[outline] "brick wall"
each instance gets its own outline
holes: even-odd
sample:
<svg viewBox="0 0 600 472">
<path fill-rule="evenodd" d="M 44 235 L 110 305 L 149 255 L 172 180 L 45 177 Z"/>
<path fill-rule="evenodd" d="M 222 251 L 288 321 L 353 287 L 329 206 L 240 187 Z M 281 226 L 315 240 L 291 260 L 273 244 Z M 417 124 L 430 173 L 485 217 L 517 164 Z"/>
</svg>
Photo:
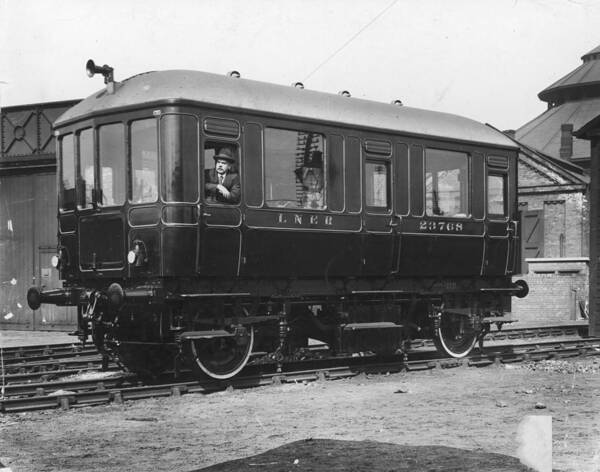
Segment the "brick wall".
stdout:
<svg viewBox="0 0 600 472">
<path fill-rule="evenodd" d="M 520 210 L 544 210 L 544 248 L 543 257 L 549 258 L 564 257 L 588 257 L 588 250 L 589 231 L 588 204 L 586 196 L 582 193 L 560 193 L 519 196 Z"/>
<path fill-rule="evenodd" d="M 589 287 L 588 279 L 589 275 L 588 258 L 577 257 L 575 258 L 551 258 L 527 259 L 528 273 L 518 277 L 525 280 L 529 285 L 530 290 L 528 296 L 522 299 L 513 298 L 512 307 L 513 317 L 523 324 L 541 324 L 583 319 L 579 306 L 586 306 Z"/>
</svg>

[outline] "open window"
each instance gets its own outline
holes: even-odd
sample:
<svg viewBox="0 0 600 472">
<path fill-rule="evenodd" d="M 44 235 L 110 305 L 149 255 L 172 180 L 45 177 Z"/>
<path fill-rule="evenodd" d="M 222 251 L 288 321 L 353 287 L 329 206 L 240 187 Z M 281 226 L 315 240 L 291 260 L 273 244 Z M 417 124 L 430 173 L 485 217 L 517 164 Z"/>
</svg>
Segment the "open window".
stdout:
<svg viewBox="0 0 600 472">
<path fill-rule="evenodd" d="M 489 216 L 494 217 L 505 218 L 507 215 L 507 175 L 499 173 L 489 173 L 487 179 L 487 212 Z"/>
<path fill-rule="evenodd" d="M 382 160 L 372 160 L 368 159 L 365 164 L 365 187 L 366 205 L 368 209 L 375 210 L 385 210 L 389 209 L 390 196 L 390 175 L 389 162 Z"/>
<path fill-rule="evenodd" d="M 227 204 L 231 205 L 240 203 L 241 191 L 241 183 L 239 175 L 239 148 L 237 144 L 229 141 L 213 140 L 207 140 L 204 145 L 204 189 L 205 199 L 206 203 Z"/>
<path fill-rule="evenodd" d="M 427 149 L 425 157 L 425 180 L 426 214 L 430 216 L 457 217 L 467 217 L 469 213 L 469 161 L 467 153 L 446 150 L 432 149 Z"/>
<path fill-rule="evenodd" d="M 301 208 L 313 210 L 322 210 L 326 207 L 325 195 L 324 136 L 319 133 L 270 128 L 266 128 L 265 133 L 265 202 L 268 207 L 283 208 Z"/>
<path fill-rule="evenodd" d="M 505 219 L 508 215 L 508 176 L 509 162 L 507 156 L 496 156 L 491 155 L 487 157 L 487 211 L 488 217 L 499 219 Z"/>
</svg>

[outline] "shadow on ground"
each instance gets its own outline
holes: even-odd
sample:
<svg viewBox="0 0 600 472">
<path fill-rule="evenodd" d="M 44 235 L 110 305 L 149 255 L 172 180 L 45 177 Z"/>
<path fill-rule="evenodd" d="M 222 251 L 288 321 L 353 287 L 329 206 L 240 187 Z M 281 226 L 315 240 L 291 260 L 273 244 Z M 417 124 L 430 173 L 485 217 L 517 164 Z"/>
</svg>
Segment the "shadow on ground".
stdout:
<svg viewBox="0 0 600 472">
<path fill-rule="evenodd" d="M 308 439 L 290 443 L 257 455 L 213 465 L 196 471 L 208 472 L 257 471 L 266 472 L 293 471 L 346 472 L 350 471 L 387 472 L 431 472 L 435 471 L 478 472 L 482 471 L 505 472 L 530 472 L 534 470 L 521 464 L 519 459 L 510 456 L 479 451 L 473 451 L 441 446 L 408 446 L 370 441 L 347 441 L 324 439 Z"/>
</svg>

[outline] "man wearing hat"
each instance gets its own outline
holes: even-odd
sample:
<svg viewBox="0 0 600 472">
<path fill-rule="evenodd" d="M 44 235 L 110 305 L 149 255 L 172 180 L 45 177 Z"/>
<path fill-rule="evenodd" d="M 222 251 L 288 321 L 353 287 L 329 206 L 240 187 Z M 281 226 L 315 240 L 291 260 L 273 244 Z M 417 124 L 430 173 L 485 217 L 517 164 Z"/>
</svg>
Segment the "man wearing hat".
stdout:
<svg viewBox="0 0 600 472">
<path fill-rule="evenodd" d="M 225 203 L 234 204 L 239 202 L 241 192 L 239 174 L 232 172 L 232 168 L 235 163 L 234 153 L 230 147 L 222 147 L 214 154 L 215 165 L 215 169 L 205 169 L 205 191 L 208 202 L 217 203 Z"/>
</svg>

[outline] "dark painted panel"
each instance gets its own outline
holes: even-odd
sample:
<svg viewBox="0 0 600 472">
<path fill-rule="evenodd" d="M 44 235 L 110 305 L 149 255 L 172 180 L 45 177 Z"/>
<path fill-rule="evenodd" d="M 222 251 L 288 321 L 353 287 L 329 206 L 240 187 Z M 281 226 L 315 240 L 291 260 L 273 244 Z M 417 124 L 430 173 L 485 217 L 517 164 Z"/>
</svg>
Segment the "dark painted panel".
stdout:
<svg viewBox="0 0 600 472">
<path fill-rule="evenodd" d="M 403 215 L 408 214 L 409 210 L 410 193 L 409 172 L 408 147 L 405 143 L 397 143 L 395 147 L 396 151 L 395 158 L 395 165 L 392 167 L 395 169 L 395 173 L 394 177 L 395 183 L 393 186 L 395 193 L 395 208 L 396 214 Z"/>
<path fill-rule="evenodd" d="M 386 275 L 390 273 L 395 264 L 393 249 L 394 236 L 391 234 L 387 235 L 383 234 L 367 234 L 363 236 L 363 254 L 364 264 L 362 270 L 362 275 Z"/>
<path fill-rule="evenodd" d="M 507 236 L 508 232 L 507 230 L 508 226 L 506 222 L 489 222 L 487 223 L 488 231 L 488 235 L 493 236 Z"/>
<path fill-rule="evenodd" d="M 241 239 L 241 231 L 237 228 L 208 228 L 202 234 L 202 238 L 200 242 L 199 255 L 198 272 L 204 276 L 236 276 L 238 272 L 239 259 Z"/>
<path fill-rule="evenodd" d="M 198 220 L 198 211 L 196 206 L 167 206 L 163 208 L 163 214 L 162 218 L 164 223 L 171 224 L 197 224 Z"/>
<path fill-rule="evenodd" d="M 242 148 L 242 171 L 244 182 L 244 199 L 248 206 L 261 206 L 263 201 L 263 180 L 262 157 L 262 129 L 260 125 L 253 123 L 247 123 L 244 128 L 244 144 Z"/>
<path fill-rule="evenodd" d="M 364 218 L 365 229 L 369 232 L 384 233 L 392 233 L 392 220 L 394 219 L 393 215 L 365 215 Z"/>
<path fill-rule="evenodd" d="M 129 212 L 129 221 L 132 226 L 155 225 L 159 223 L 160 217 L 160 212 L 159 207 L 153 206 L 151 207 L 138 207 L 132 208 Z"/>
<path fill-rule="evenodd" d="M 125 254 L 125 249 L 123 220 L 120 214 L 102 214 L 86 217 L 81 217 L 79 223 L 79 237 L 80 267 L 84 270 L 98 269 L 96 270 L 120 268 L 124 266 Z"/>
<path fill-rule="evenodd" d="M 472 157 L 471 186 L 471 213 L 474 218 L 481 219 L 484 217 L 485 207 L 485 203 L 487 199 L 485 183 L 486 182 L 484 156 L 480 153 L 473 153 Z"/>
<path fill-rule="evenodd" d="M 244 240 L 244 255 L 242 267 L 242 275 L 253 276 L 275 276 L 294 277 L 311 276 L 327 278 L 337 276 L 355 276 L 361 269 L 361 236 L 357 234 L 315 233 L 309 232 L 265 230 L 250 230 L 245 233 Z"/>
<path fill-rule="evenodd" d="M 359 215 L 332 214 L 317 212 L 257 210 L 248 209 L 245 214 L 245 222 L 250 227 L 258 228 L 317 229 L 331 231 L 359 231 L 361 228 L 361 219 Z"/>
<path fill-rule="evenodd" d="M 67 214 L 65 215 L 61 215 L 59 219 L 60 221 L 60 231 L 63 233 L 67 233 L 76 231 L 77 221 L 77 217 L 73 214 Z"/>
<path fill-rule="evenodd" d="M 327 176 L 328 180 L 327 189 L 327 206 L 330 211 L 342 211 L 344 207 L 344 161 L 343 138 L 338 135 L 330 135 L 327 160 Z"/>
<path fill-rule="evenodd" d="M 225 207 L 211 206 L 209 207 L 205 207 L 203 214 L 203 220 L 206 225 L 211 226 L 240 226 L 242 218 L 241 212 L 238 208 L 232 207 Z"/>
<path fill-rule="evenodd" d="M 360 139 L 351 136 L 346 139 L 346 162 L 345 166 L 346 178 L 346 209 L 350 212 L 358 212 L 361 208 L 361 156 Z"/>
<path fill-rule="evenodd" d="M 197 230 L 193 227 L 177 227 L 175 228 L 164 228 L 162 234 L 162 249 L 163 275 L 168 276 L 192 275 L 195 271 L 197 238 Z"/>
<path fill-rule="evenodd" d="M 402 233 L 409 233 L 451 235 L 484 235 L 485 226 L 483 222 L 477 222 L 463 219 L 445 218 L 433 218 L 429 217 L 417 218 L 409 218 L 402 219 Z"/>
<path fill-rule="evenodd" d="M 504 275 L 505 273 L 507 261 L 508 239 L 487 239 L 486 244 L 486 259 L 484 267 L 484 275 Z"/>
<path fill-rule="evenodd" d="M 423 162 L 423 147 L 416 145 L 411 146 L 410 159 L 410 185 L 411 193 L 410 197 L 411 213 L 416 216 L 422 215 L 424 211 L 423 205 L 424 191 Z"/>
<path fill-rule="evenodd" d="M 400 275 L 419 276 L 456 276 L 480 274 L 483 251 L 483 238 L 477 237 L 430 235 L 403 235 L 400 262 Z"/>
</svg>

